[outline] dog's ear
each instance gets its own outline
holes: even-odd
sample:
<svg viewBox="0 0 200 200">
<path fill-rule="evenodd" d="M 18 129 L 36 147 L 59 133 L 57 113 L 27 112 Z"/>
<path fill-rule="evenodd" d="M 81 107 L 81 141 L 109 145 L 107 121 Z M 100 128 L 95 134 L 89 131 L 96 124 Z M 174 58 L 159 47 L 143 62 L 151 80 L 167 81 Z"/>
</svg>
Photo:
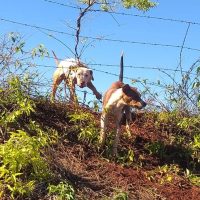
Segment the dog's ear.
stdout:
<svg viewBox="0 0 200 200">
<path fill-rule="evenodd" d="M 122 88 L 122 90 L 125 94 L 129 93 L 127 92 L 130 91 L 130 86 L 128 84 L 124 84 Z"/>
<path fill-rule="evenodd" d="M 89 70 L 91 75 L 91 80 L 94 80 L 93 73 L 93 71 L 91 70 Z"/>
</svg>

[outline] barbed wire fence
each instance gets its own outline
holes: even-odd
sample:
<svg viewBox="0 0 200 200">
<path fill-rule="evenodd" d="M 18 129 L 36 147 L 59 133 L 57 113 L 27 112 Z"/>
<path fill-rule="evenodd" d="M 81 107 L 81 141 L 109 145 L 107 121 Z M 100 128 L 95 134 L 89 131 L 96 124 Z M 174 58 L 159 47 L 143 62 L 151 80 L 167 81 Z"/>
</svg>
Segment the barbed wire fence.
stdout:
<svg viewBox="0 0 200 200">
<path fill-rule="evenodd" d="M 142 45 L 157 46 L 165 48 L 175 48 L 180 49 L 179 58 L 179 63 L 175 70 L 173 69 L 165 67 L 151 67 L 139 66 L 125 65 L 124 68 L 139 69 L 152 70 L 156 70 L 161 72 L 165 74 L 172 79 L 173 83 L 178 84 L 174 81 L 174 77 L 171 77 L 168 72 L 175 72 L 173 73 L 180 72 L 183 76 L 186 74 L 197 76 L 193 69 L 200 63 L 200 59 L 196 61 L 189 70 L 183 70 L 182 65 L 182 53 L 184 48 L 191 51 L 200 52 L 200 49 L 187 46 L 185 46 L 185 42 L 187 37 L 189 33 L 190 26 L 200 26 L 200 23 L 192 21 L 181 20 L 177 19 L 157 17 L 144 15 L 139 15 L 128 13 L 109 11 L 101 11 L 103 10 L 88 8 L 92 12 L 101 12 L 110 14 L 126 16 L 131 17 L 138 17 L 142 18 L 155 20 L 168 21 L 172 23 L 176 22 L 177 23 L 182 23 L 187 25 L 186 31 L 181 44 L 180 45 L 168 44 L 153 42 L 147 42 L 130 40 L 114 39 L 103 37 L 97 37 L 86 35 L 81 35 L 79 32 L 79 36 L 82 38 L 96 40 L 101 41 L 118 43 L 137 44 Z M 58 34 L 65 35 L 72 37 L 77 37 L 77 34 L 73 34 L 71 33 L 50 28 L 17 21 L 1 17 L 0 20 L 3 23 L 7 23 L 14 24 L 28 28 L 36 29 L 40 31 L 45 31 Z M 145 82 L 142 80 L 137 80 L 131 77 L 124 76 L 124 79 L 134 82 L 138 82 L 144 86 L 149 93 L 159 104 L 167 109 L 167 107 L 153 94 L 151 92 L 148 86 L 166 87 L 167 86 L 160 83 L 152 82 Z M 119 64 L 90 63 L 86 63 L 92 70 L 112 76 L 119 77 L 119 74 L 114 73 L 101 69 L 104 67 L 119 67 Z M 48 3 L 52 3 L 61 6 L 65 6 L 69 8 L 75 9 L 79 9 L 83 8 L 76 5 L 64 4 L 51 0 L 42 0 Z M 46 87 L 49 92 L 51 89 L 51 81 L 40 83 L 40 86 Z M 91 93 L 86 91 L 78 90 L 76 91 L 84 93 L 83 103 L 85 103 L 87 95 L 94 95 Z M 38 67 L 51 68 L 56 68 L 52 65 L 34 64 Z M 189 79 L 188 77 L 181 85 L 186 85 Z M 52 59 L 54 58 L 48 55 L 45 58 Z M 184 94 L 185 88 L 179 88 Z M 194 104 L 194 100 L 189 98 L 190 102 Z M 63 60 L 65 58 L 59 58 L 59 60 Z M 51 34 L 46 34 L 49 35 Z M 76 54 L 77 56 L 77 51 Z"/>
</svg>

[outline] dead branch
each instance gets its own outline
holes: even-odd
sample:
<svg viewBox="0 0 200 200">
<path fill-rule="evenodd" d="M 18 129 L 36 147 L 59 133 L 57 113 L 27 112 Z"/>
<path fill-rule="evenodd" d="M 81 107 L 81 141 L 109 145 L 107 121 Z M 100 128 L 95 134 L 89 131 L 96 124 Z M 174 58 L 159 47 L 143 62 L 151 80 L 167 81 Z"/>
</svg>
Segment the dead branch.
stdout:
<svg viewBox="0 0 200 200">
<path fill-rule="evenodd" d="M 82 10 L 80 7 L 80 15 L 77 20 L 77 24 L 76 37 L 75 53 L 75 56 L 79 61 L 80 57 L 80 56 L 78 52 L 78 47 L 80 39 L 81 23 L 81 21 L 84 16 L 96 2 L 96 0 L 89 0 L 88 2 L 88 6 Z"/>
</svg>

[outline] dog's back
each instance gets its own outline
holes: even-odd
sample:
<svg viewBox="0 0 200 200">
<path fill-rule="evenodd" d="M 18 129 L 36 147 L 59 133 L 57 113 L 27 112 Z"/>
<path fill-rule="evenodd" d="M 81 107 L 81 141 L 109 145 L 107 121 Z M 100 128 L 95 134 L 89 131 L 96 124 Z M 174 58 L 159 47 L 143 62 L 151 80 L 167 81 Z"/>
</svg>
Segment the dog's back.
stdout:
<svg viewBox="0 0 200 200">
<path fill-rule="evenodd" d="M 118 82 L 114 82 L 106 92 L 103 99 L 103 108 L 107 107 L 108 105 L 113 103 L 110 101 L 115 101 L 119 100 L 119 102 L 122 98 L 122 104 L 131 106 L 139 108 L 139 109 L 146 106 L 146 103 L 141 99 L 141 95 L 140 94 L 137 90 L 136 88 L 132 87 L 127 84 L 122 83 L 121 81 L 116 81 Z"/>
<path fill-rule="evenodd" d="M 111 96 L 117 89 L 122 88 L 123 84 L 122 82 L 118 81 L 116 82 L 114 82 L 106 92 L 103 98 L 103 107 L 105 107 L 106 106 L 108 102 L 111 97 Z"/>
</svg>

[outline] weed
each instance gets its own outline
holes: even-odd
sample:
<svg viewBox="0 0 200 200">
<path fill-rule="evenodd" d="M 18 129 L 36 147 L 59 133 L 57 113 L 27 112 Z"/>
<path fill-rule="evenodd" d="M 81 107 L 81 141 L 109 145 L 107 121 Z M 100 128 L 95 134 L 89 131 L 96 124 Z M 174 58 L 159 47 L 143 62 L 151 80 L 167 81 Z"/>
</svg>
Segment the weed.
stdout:
<svg viewBox="0 0 200 200">
<path fill-rule="evenodd" d="M 150 154 L 157 155 L 161 158 L 163 158 L 165 154 L 165 147 L 164 143 L 160 141 L 156 141 L 156 142 L 146 144 L 145 147 L 149 152 Z"/>
<path fill-rule="evenodd" d="M 89 101 L 88 104 L 88 106 L 92 108 L 92 110 L 96 111 L 94 112 L 99 112 L 101 107 L 100 102 L 96 100 L 92 100 L 94 101 Z"/>
<path fill-rule="evenodd" d="M 56 195 L 56 199 L 59 200 L 74 200 L 75 198 L 75 192 L 73 188 L 69 183 L 65 182 L 61 182 L 57 185 L 49 185 L 48 188 L 48 194 L 51 195 Z"/>
<path fill-rule="evenodd" d="M 98 140 L 99 131 L 95 117 L 91 113 L 82 111 L 78 111 L 68 117 L 70 117 L 70 122 L 76 123 L 75 124 L 76 130 L 80 131 L 78 136 L 79 140 L 85 141 L 90 143 Z"/>
<path fill-rule="evenodd" d="M 28 124 L 26 124 L 27 129 L 35 135 L 36 135 L 40 138 L 42 138 L 43 142 L 44 143 L 49 145 L 54 144 L 56 144 L 57 143 L 59 138 L 58 133 L 55 129 L 50 128 L 46 128 L 47 130 L 45 131 L 43 130 L 45 127 L 42 128 L 39 124 L 34 121 L 30 120 Z M 40 142 L 42 142 L 41 140 Z"/>
<path fill-rule="evenodd" d="M 188 178 L 191 183 L 195 185 L 200 186 L 200 176 L 198 175 L 192 174 L 190 170 L 189 169 L 185 169 L 187 170 L 184 172 L 185 177 Z"/>
<path fill-rule="evenodd" d="M 112 199 L 115 200 L 128 200 L 128 196 L 127 192 L 121 191 L 117 191 L 116 194 L 113 195 Z"/>
<path fill-rule="evenodd" d="M 127 149 L 125 153 L 124 151 L 123 153 L 120 157 L 120 154 L 117 159 L 119 163 L 121 163 L 125 165 L 131 165 L 135 159 L 135 155 L 133 150 L 131 149 L 130 148 L 127 152 Z"/>
<path fill-rule="evenodd" d="M 154 170 L 150 171 L 152 172 L 147 173 L 147 178 L 152 181 L 155 181 L 161 184 L 166 184 L 164 183 L 170 182 L 172 181 L 175 175 L 177 175 L 180 170 L 178 166 L 173 164 L 174 165 L 165 165 L 160 167 L 160 166 Z"/>
</svg>

